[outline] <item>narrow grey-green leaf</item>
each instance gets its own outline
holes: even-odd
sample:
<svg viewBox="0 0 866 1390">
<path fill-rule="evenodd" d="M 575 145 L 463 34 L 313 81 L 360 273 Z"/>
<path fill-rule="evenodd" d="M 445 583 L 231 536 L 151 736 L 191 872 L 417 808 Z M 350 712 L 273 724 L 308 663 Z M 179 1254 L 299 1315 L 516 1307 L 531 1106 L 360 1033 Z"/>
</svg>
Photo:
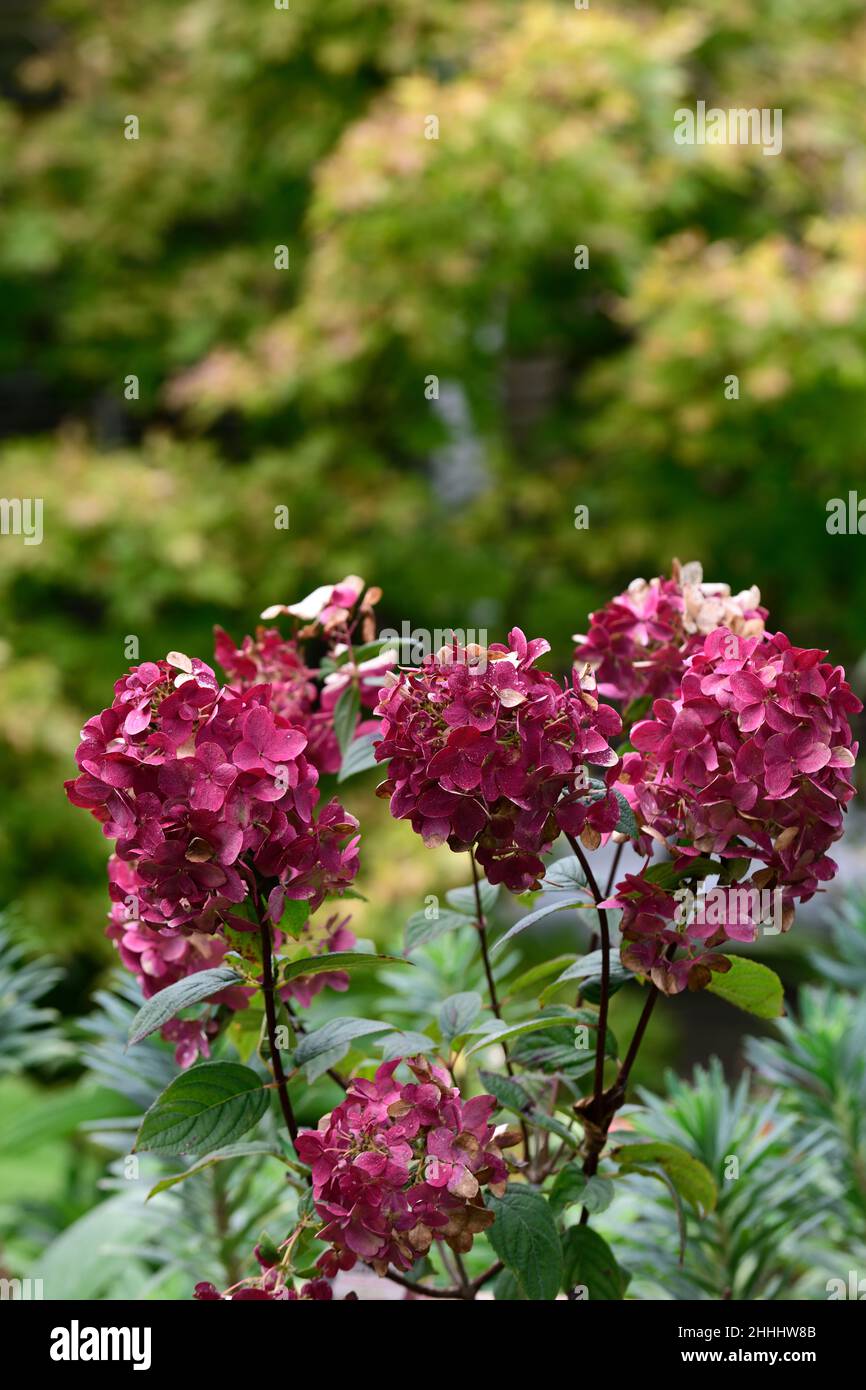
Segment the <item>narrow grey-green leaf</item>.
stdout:
<svg viewBox="0 0 866 1390">
<path fill-rule="evenodd" d="M 537 909 L 522 918 L 509 929 L 503 936 L 498 939 L 492 948 L 491 954 L 497 952 L 511 939 L 536 922 L 554 913 L 576 908 L 592 907 L 593 903 L 589 903 L 584 899 L 576 899 L 569 896 L 565 901 L 555 902 Z"/>
<path fill-rule="evenodd" d="M 439 1026 L 443 1039 L 448 1042 L 467 1031 L 471 1027 L 482 1007 L 482 997 L 475 992 L 461 992 L 447 998 L 440 1007 L 438 1015 Z"/>
<path fill-rule="evenodd" d="M 183 1009 L 208 998 L 230 986 L 244 983 L 243 979 L 237 972 L 223 966 L 192 973 L 160 991 L 145 1002 L 130 1024 L 129 1035 L 129 1044 L 134 1045 L 157 1031 Z"/>
</svg>

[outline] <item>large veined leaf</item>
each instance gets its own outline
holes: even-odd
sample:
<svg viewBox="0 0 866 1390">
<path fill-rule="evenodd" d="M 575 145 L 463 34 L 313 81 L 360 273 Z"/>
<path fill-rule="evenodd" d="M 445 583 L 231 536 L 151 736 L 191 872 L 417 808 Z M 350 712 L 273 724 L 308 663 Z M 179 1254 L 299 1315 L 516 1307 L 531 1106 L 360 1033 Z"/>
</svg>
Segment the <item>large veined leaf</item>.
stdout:
<svg viewBox="0 0 866 1390">
<path fill-rule="evenodd" d="M 774 971 L 757 961 L 744 957 L 730 956 L 731 969 L 723 974 L 714 972 L 707 991 L 747 1012 L 765 1019 L 779 1018 L 785 1014 L 783 985 Z"/>
<path fill-rule="evenodd" d="M 133 1149 L 175 1154 L 201 1153 L 233 1143 L 261 1119 L 267 1107 L 269 1094 L 261 1077 L 251 1069 L 234 1062 L 202 1062 L 177 1076 L 144 1115 Z"/>
<path fill-rule="evenodd" d="M 208 998 L 228 987 L 245 983 L 243 977 L 227 967 L 221 966 L 191 974 L 160 991 L 145 1003 L 132 1020 L 129 1031 L 129 1044 L 134 1045 L 157 1031 L 183 1009 Z"/>
<path fill-rule="evenodd" d="M 513 1275 L 526 1298 L 535 1301 L 555 1300 L 563 1279 L 563 1257 L 559 1235 L 549 1204 L 540 1193 L 525 1185 L 508 1187 L 502 1198 L 491 1198 L 488 1203 L 496 1218 L 487 1235 L 496 1253 Z"/>
<path fill-rule="evenodd" d="M 450 890 L 446 893 L 446 902 L 459 913 L 470 916 L 474 921 L 477 917 L 477 904 L 474 885 Z M 486 916 L 494 909 L 500 892 L 500 885 L 489 884 L 486 879 L 479 879 L 479 892 L 482 913 Z"/>
<path fill-rule="evenodd" d="M 569 1228 L 563 1237 L 562 1244 L 564 1275 L 562 1287 L 566 1292 L 576 1287 L 585 1290 L 588 1301 L 618 1301 L 624 1298 L 630 1276 L 618 1265 L 614 1255 L 606 1241 L 592 1227 L 576 1225 Z"/>
<path fill-rule="evenodd" d="M 563 984 L 571 982 L 580 982 L 582 996 L 591 1002 L 598 1002 L 601 990 L 603 955 L 602 950 L 596 950 L 574 961 L 543 992 L 542 998 L 545 999 Z M 609 960 L 609 993 L 613 994 L 634 976 L 621 963 L 618 950 L 611 950 Z"/>
</svg>

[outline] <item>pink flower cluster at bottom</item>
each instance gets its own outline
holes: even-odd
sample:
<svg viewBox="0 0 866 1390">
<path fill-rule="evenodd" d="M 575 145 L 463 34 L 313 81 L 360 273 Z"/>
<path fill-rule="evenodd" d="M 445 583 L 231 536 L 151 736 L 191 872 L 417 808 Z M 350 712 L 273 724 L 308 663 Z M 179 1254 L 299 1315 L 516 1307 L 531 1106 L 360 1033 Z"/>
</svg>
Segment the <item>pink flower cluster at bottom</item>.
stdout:
<svg viewBox="0 0 866 1390">
<path fill-rule="evenodd" d="M 434 1239 L 444 1240 L 457 1252 L 470 1250 L 475 1235 L 493 1222 L 493 1213 L 484 1206 L 482 1188 L 501 1196 L 508 1174 L 499 1146 L 510 1139 L 498 1137 L 488 1119 L 497 1104 L 493 1096 L 483 1095 L 464 1102 L 446 1070 L 420 1056 L 390 1061 L 380 1066 L 372 1080 L 354 1078 L 343 1103 L 321 1121 L 317 1131 L 301 1131 L 297 1146 L 299 1157 L 311 1165 L 315 1208 L 325 1223 L 319 1237 L 333 1246 L 317 1261 L 324 1274 L 333 1277 L 339 1269 L 351 1269 L 359 1257 L 383 1275 L 390 1264 L 405 1272 L 429 1249 Z M 404 1059 L 415 1080 L 402 1084 L 394 1075 Z"/>
</svg>

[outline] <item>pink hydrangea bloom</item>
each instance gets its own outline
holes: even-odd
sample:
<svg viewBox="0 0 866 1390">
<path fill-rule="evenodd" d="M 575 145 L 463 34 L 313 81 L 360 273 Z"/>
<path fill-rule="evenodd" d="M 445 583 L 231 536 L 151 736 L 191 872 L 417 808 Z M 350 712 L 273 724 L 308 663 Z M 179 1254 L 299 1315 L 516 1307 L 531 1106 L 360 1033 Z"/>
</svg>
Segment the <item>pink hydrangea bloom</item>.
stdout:
<svg viewBox="0 0 866 1390">
<path fill-rule="evenodd" d="M 678 700 L 656 700 L 652 718 L 634 725 L 631 741 L 646 760 L 645 778 L 636 791 L 641 820 L 672 840 L 687 840 L 692 852 L 761 860 L 769 871 L 760 887 L 783 885 L 787 898 L 807 900 L 838 868 L 826 851 L 842 834 L 845 807 L 855 793 L 851 773 L 856 754 L 849 718 L 863 707 L 845 680 L 843 668 L 824 662 L 825 651 L 795 648 L 783 634 L 743 639 L 722 628 L 706 639 L 700 651 L 689 659 Z"/>
<path fill-rule="evenodd" d="M 652 718 L 638 722 L 630 734 L 637 753 L 623 759 L 621 788 L 627 793 L 643 831 L 665 841 L 683 872 L 698 854 L 759 863 L 748 880 L 738 873 L 738 884 L 762 892 L 778 890 L 785 906 L 782 927 L 790 926 L 795 901 L 807 901 L 838 869 L 827 851 L 842 834 L 845 808 L 855 792 L 851 772 L 857 752 L 849 720 L 863 707 L 846 682 L 843 669 L 824 661 L 825 651 L 795 648 L 783 634 L 743 637 L 719 628 L 687 660 L 679 698 L 655 700 Z M 631 876 L 616 892 L 623 910 L 624 963 L 634 969 L 653 968 L 676 981 L 707 981 L 703 971 L 689 978 L 684 962 L 730 939 L 752 940 L 754 921 L 742 923 L 730 916 L 718 927 L 693 922 L 677 933 L 670 924 L 675 912 L 673 896 Z M 691 955 L 671 962 L 672 948 L 686 947 Z"/>
<path fill-rule="evenodd" d="M 419 1057 L 405 1059 L 415 1080 L 402 1084 L 395 1075 L 402 1058 L 381 1065 L 372 1080 L 354 1078 L 343 1102 L 312 1131 L 302 1131 L 298 1139 L 298 1155 L 311 1166 L 315 1206 L 324 1224 L 319 1237 L 333 1245 L 318 1264 L 329 1277 L 363 1259 L 382 1275 L 390 1265 L 406 1271 L 427 1251 L 434 1239 L 445 1240 L 455 1251 L 469 1250 L 475 1234 L 490 1225 L 494 1215 L 484 1207 L 482 1188 L 500 1194 L 508 1174 L 489 1118 L 497 1103 L 492 1096 L 480 1096 L 464 1103 L 445 1068 Z"/>
<path fill-rule="evenodd" d="M 674 561 L 673 578 L 635 579 L 626 590 L 590 616 L 590 630 L 586 636 L 576 635 L 575 662 L 589 663 L 596 672 L 601 696 L 627 702 L 644 697 L 672 697 L 676 694 L 688 655 L 699 648 L 708 633 L 724 625 L 741 636 L 761 633 L 767 613 L 760 605 L 760 592 L 754 587 L 733 596 L 727 584 L 704 582 L 699 564 L 680 565 Z"/>
<path fill-rule="evenodd" d="M 392 815 L 409 820 L 426 843 L 464 850 L 472 846 L 490 881 L 520 891 L 536 886 L 544 870 L 540 855 L 550 848 L 561 829 L 576 836 L 587 826 L 600 834 L 614 830 L 620 813 L 613 791 L 589 799 L 585 771 L 587 763 L 608 769 L 608 781 L 615 777 L 618 760 L 608 741 L 622 730 L 618 713 L 595 698 L 593 679 L 574 676 L 572 687 L 563 688 L 553 676 L 534 667 L 538 658 L 550 649 L 544 638 L 528 641 L 520 629 L 512 629 L 508 643 L 464 650 L 455 645 L 425 659 L 419 670 L 402 670 L 382 691 L 379 704 L 383 736 L 376 748 L 376 760 L 390 759 L 387 779 L 378 792 L 389 797 Z"/>
<path fill-rule="evenodd" d="M 276 879 L 285 897 L 308 900 L 313 911 L 327 894 L 349 885 L 357 869 L 357 821 L 332 800 L 315 816 L 318 773 L 305 756 L 307 734 L 268 708 L 269 686 L 262 685 L 240 692 L 218 685 L 211 669 L 196 661 L 178 675 L 166 661 L 138 667 L 117 683 L 114 704 L 86 724 L 76 756 L 81 775 L 65 785 L 71 801 L 92 811 L 116 846 L 117 857 L 135 868 L 140 920 L 160 928 L 168 926 L 209 932 L 247 896 L 246 870 Z"/>
</svg>

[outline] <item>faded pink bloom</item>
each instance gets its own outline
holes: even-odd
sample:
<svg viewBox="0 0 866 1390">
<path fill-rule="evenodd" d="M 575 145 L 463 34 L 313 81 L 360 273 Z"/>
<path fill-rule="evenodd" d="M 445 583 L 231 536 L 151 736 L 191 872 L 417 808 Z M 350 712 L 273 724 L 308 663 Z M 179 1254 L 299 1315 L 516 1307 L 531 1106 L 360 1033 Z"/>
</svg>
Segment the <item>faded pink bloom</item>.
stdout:
<svg viewBox="0 0 866 1390">
<path fill-rule="evenodd" d="M 298 1139 L 298 1155 L 311 1166 L 315 1208 L 325 1224 L 319 1235 L 334 1247 L 318 1260 L 323 1272 L 332 1277 L 340 1269 L 350 1269 L 359 1257 L 383 1275 L 390 1265 L 405 1271 L 428 1250 L 434 1239 L 444 1240 L 456 1250 L 468 1251 L 475 1235 L 490 1224 L 494 1215 L 483 1206 L 482 1188 L 501 1193 L 508 1174 L 488 1118 L 497 1103 L 490 1095 L 463 1102 L 446 1069 L 421 1057 L 404 1059 L 416 1079 L 406 1085 L 394 1077 L 402 1058 L 380 1065 L 372 1081 L 353 1078 L 344 1102 L 321 1121 L 317 1131 L 302 1131 Z"/>
</svg>

